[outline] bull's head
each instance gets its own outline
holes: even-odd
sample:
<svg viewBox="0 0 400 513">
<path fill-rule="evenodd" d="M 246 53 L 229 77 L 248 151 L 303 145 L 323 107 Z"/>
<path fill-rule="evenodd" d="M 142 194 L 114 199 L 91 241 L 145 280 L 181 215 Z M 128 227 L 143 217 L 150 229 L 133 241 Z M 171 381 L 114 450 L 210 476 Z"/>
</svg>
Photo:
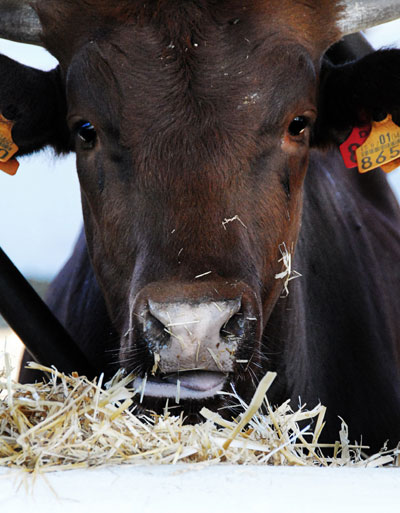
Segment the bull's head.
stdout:
<svg viewBox="0 0 400 513">
<path fill-rule="evenodd" d="M 335 115 L 322 104 L 323 120 L 319 115 L 321 60 L 326 49 L 343 35 L 400 15 L 399 1 L 380 2 L 378 10 L 372 2 L 292 1 L 150 1 L 146 2 L 91 0 L 45 0 L 30 2 L 3 0 L 1 21 L 4 37 L 44 45 L 61 62 L 58 69 L 45 73 L 23 67 L 5 58 L 1 58 L 0 111 L 15 122 L 13 135 L 22 155 L 51 144 L 59 151 L 76 151 L 88 250 L 113 323 L 120 336 L 120 363 L 147 380 L 143 401 L 155 407 L 157 398 L 175 397 L 179 377 L 181 402 L 186 405 L 213 398 L 232 379 L 240 392 L 246 398 L 263 365 L 262 337 L 288 275 L 282 267 L 281 250 L 294 251 L 301 223 L 302 189 L 311 145 L 358 120 L 337 116 L 338 127 L 330 124 Z M 341 69 L 326 71 L 323 83 L 327 91 Z M 340 95 L 349 83 L 342 79 L 335 94 Z"/>
</svg>

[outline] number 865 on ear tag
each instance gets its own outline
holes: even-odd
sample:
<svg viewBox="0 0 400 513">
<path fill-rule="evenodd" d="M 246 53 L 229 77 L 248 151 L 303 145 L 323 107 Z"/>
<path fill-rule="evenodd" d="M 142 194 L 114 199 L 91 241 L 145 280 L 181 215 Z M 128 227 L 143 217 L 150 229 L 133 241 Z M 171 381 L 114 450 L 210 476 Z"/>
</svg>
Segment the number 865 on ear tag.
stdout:
<svg viewBox="0 0 400 513">
<path fill-rule="evenodd" d="M 378 122 L 373 122 L 371 132 L 368 138 L 363 145 L 358 148 L 356 152 L 358 167 L 360 173 L 364 173 L 380 167 L 388 173 L 397 167 L 394 162 L 400 158 L 400 127 L 395 124 L 392 120 L 392 116 L 388 115 L 385 120 Z M 390 162 L 391 165 L 387 166 Z"/>
</svg>

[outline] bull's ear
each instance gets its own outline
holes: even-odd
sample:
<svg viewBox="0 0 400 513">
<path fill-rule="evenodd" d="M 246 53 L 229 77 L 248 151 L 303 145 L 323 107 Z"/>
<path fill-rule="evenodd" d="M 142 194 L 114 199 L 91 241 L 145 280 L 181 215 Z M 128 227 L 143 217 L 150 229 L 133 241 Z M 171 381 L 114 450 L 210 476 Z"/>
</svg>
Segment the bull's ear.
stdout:
<svg viewBox="0 0 400 513">
<path fill-rule="evenodd" d="M 324 146 L 342 143 L 353 128 L 370 122 L 374 119 L 381 120 L 388 114 L 392 114 L 393 119 L 398 125 L 400 121 L 400 50 L 381 50 L 370 54 L 357 61 L 338 66 L 325 62 L 321 74 L 319 97 L 318 116 L 313 135 L 313 145 Z"/>
<path fill-rule="evenodd" d="M 48 72 L 41 71 L 18 63 L 0 54 L 0 114 L 13 122 L 12 135 L 13 140 L 19 149 L 17 155 L 22 155 L 36 151 L 48 145 L 53 146 L 57 152 L 64 152 L 69 150 L 69 136 L 66 121 L 66 104 L 60 71 L 58 67 Z"/>
</svg>

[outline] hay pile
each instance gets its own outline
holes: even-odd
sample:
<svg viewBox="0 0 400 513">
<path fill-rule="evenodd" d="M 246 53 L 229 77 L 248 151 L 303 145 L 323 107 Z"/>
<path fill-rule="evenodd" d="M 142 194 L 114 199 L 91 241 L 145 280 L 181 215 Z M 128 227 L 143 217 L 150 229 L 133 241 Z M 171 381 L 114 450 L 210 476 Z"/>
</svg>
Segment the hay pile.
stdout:
<svg viewBox="0 0 400 513">
<path fill-rule="evenodd" d="M 318 442 L 324 423 L 325 408 L 320 405 L 310 411 L 292 411 L 288 401 L 275 409 L 269 405 L 266 394 L 275 376 L 269 372 L 261 382 L 250 405 L 246 405 L 236 396 L 244 411 L 235 421 L 227 422 L 218 413 L 203 409 L 204 422 L 196 425 L 184 425 L 182 416 L 176 417 L 167 412 L 161 416 L 152 414 L 137 416 L 130 409 L 135 391 L 128 388 L 133 377 L 118 374 L 103 387 L 101 378 L 93 382 L 77 375 L 67 376 L 55 370 L 32 363 L 31 368 L 43 370 L 52 376 L 48 383 L 23 385 L 12 382 L 10 375 L 10 364 L 6 358 L 6 370 L 0 377 L 0 465 L 23 469 L 29 472 L 63 470 L 112 464 L 173 464 L 178 462 L 207 463 L 339 466 L 379 466 L 395 463 L 395 454 L 384 453 L 368 458 L 363 456 L 362 447 L 349 445 L 346 426 L 343 422 L 338 442 L 332 445 L 333 457 L 323 457 L 321 449 L 329 447 Z M 261 414 L 259 409 L 264 401 L 268 414 Z M 315 420 L 307 426 L 300 428 L 298 422 Z"/>
</svg>

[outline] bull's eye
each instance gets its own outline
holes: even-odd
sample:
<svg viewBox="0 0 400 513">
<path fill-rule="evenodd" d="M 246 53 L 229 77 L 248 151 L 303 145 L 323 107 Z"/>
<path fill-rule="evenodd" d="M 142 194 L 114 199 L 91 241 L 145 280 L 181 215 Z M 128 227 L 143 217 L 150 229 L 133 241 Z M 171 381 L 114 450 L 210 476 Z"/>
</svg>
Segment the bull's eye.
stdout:
<svg viewBox="0 0 400 513">
<path fill-rule="evenodd" d="M 86 149 L 93 148 L 95 144 L 97 135 L 94 126 L 89 122 L 82 122 L 77 128 L 77 134 Z"/>
<path fill-rule="evenodd" d="M 299 116 L 295 118 L 294 118 L 292 122 L 290 124 L 288 130 L 289 134 L 294 137 L 297 137 L 303 134 L 308 126 L 309 125 L 309 121 L 307 117 L 303 116 Z"/>
</svg>

